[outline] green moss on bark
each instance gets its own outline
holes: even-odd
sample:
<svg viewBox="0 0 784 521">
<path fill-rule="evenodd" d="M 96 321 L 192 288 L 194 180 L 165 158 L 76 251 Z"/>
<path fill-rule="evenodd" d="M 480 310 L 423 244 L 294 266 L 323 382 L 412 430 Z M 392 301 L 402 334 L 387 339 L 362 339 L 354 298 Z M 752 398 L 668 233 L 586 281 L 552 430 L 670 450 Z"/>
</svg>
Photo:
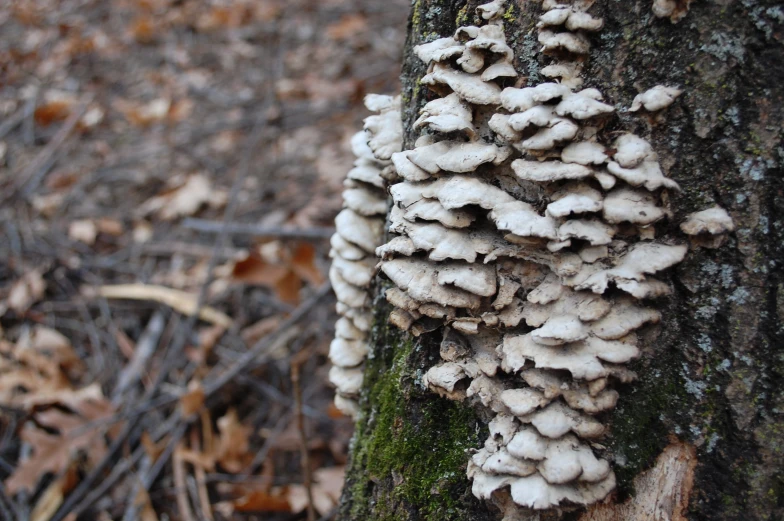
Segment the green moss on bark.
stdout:
<svg viewBox="0 0 784 521">
<path fill-rule="evenodd" d="M 475 505 L 465 471 L 471 449 L 479 447 L 486 436 L 473 410 L 466 405 L 446 400 L 435 399 L 421 384 L 421 367 L 424 359 L 433 359 L 431 341 L 424 339 L 418 341 L 387 326 L 385 308 L 373 335 L 374 351 L 367 362 L 365 376 L 366 393 L 362 398 L 362 413 L 357 424 L 355 437 L 352 441 L 352 457 L 341 519 L 403 520 L 407 519 L 427 521 L 465 519 L 466 510 Z"/>
</svg>

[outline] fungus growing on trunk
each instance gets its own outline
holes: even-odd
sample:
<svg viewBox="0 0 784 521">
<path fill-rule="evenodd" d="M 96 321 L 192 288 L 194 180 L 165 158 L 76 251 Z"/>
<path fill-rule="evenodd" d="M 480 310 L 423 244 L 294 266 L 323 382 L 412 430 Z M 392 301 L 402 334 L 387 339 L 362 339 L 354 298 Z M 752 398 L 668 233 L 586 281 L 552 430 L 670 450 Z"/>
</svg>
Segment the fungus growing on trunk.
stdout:
<svg viewBox="0 0 784 521">
<path fill-rule="evenodd" d="M 590 33 L 600 30 L 604 21 L 587 12 L 593 2 L 560 3 L 544 0 L 539 33 L 543 53 L 554 58 L 542 71 L 545 77 L 561 79 L 519 88 L 507 87 L 514 55 L 505 41 L 502 17 L 504 1 L 496 0 L 477 8 L 487 25 L 459 27 L 454 35 L 415 47 L 415 53 L 429 68 L 422 82 L 440 96 L 425 105 L 413 127 L 428 131 L 410 149 L 381 156 L 372 143 L 373 161 L 390 159 L 400 181 L 391 185 L 390 236 L 385 244 L 374 243 L 380 233 L 376 220 L 380 194 L 359 196 L 350 191 L 337 228 L 352 232 L 333 241 L 333 250 L 343 257 L 336 262 L 334 283 L 351 311 L 366 305 L 359 292 L 372 272 L 360 253 L 376 250 L 379 271 L 395 285 L 384 293 L 393 308 L 389 322 L 416 336 L 442 327 L 441 361 L 426 371 L 421 384 L 449 400 L 467 400 L 492 412 L 489 438 L 470 458 L 467 471 L 474 495 L 513 511 L 509 505 L 535 509 L 588 505 L 604 499 L 616 485 L 606 450 L 596 443 L 609 430 L 596 415 L 614 408 L 621 396 L 614 386 L 637 378 L 625 365 L 640 356 L 637 331 L 660 320 L 662 314 L 647 301 L 668 294 L 670 285 L 652 277 L 682 261 L 688 248 L 672 238 L 654 240 L 654 224 L 668 216 L 665 191 L 678 189 L 678 184 L 666 176 L 650 143 L 638 135 L 616 132 L 616 108 L 595 88 L 580 90 L 582 64 L 590 50 Z M 341 399 L 348 398 L 366 348 L 364 330 L 357 322 L 341 325 L 332 355 Z M 716 208 L 691 215 L 683 225 L 685 234 L 724 234 L 733 227 Z M 635 109 L 659 110 L 669 104 L 681 91 L 658 87 L 637 97 Z"/>
</svg>

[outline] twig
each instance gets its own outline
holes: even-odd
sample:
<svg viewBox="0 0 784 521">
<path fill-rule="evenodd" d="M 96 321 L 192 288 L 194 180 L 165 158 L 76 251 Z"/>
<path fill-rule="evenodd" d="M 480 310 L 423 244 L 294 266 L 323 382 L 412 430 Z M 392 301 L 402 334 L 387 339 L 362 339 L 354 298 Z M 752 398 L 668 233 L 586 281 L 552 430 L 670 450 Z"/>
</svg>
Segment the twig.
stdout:
<svg viewBox="0 0 784 521">
<path fill-rule="evenodd" d="M 68 137 L 85 112 L 92 98 L 92 95 L 85 95 L 52 138 L 33 160 L 13 176 L 16 181 L 16 191 L 21 190 L 22 196 L 27 196 L 34 192 L 52 165 L 51 160 Z"/>
<path fill-rule="evenodd" d="M 117 380 L 117 384 L 113 392 L 112 401 L 117 404 L 127 389 L 141 378 L 142 372 L 148 361 L 155 351 L 164 329 L 165 323 L 163 313 L 159 311 L 153 315 L 138 341 L 131 360 L 121 372 Z"/>
<path fill-rule="evenodd" d="M 13 507 L 13 503 L 11 499 L 7 495 L 4 487 L 2 483 L 0 483 L 0 514 L 3 514 L 3 519 L 7 519 L 10 521 L 14 521 L 18 518 L 8 509 L 7 505 Z"/>
<path fill-rule="evenodd" d="M 135 521 L 138 517 L 138 506 L 134 501 L 141 489 L 148 490 L 154 482 L 166 463 L 172 455 L 176 446 L 184 435 L 189 425 L 188 420 L 182 420 L 173 433 L 165 449 L 158 457 L 152 465 L 149 465 L 149 459 L 146 457 L 141 467 L 148 467 L 148 469 L 137 483 L 131 496 L 132 500 L 127 507 L 123 517 L 123 521 Z M 174 413 L 175 417 L 179 417 L 179 413 Z"/>
<path fill-rule="evenodd" d="M 197 490 L 197 496 L 203 515 L 209 521 L 213 521 L 214 518 L 206 485 L 206 473 L 202 465 L 194 464 L 194 474 Z M 191 429 L 191 449 L 197 453 L 201 452 L 201 447 L 198 434 L 196 429 Z M 202 425 L 205 421 L 206 411 L 203 408 L 201 416 Z M 207 451 L 211 451 L 211 447 L 207 447 Z M 207 422 L 210 418 L 206 418 Z"/>
<path fill-rule="evenodd" d="M 4 137 L 21 123 L 25 116 L 25 107 L 23 107 L 18 110 L 10 117 L 4 120 L 0 125 L 0 140 Z"/>
<path fill-rule="evenodd" d="M 249 235 L 259 237 L 276 237 L 307 240 L 315 240 L 328 239 L 335 233 L 334 227 L 318 226 L 307 228 L 275 227 L 233 222 L 231 223 L 223 223 L 201 219 L 189 218 L 184 220 L 182 226 L 185 228 L 207 233 L 225 233 L 239 235 Z"/>
<path fill-rule="evenodd" d="M 185 521 L 195 521 L 194 515 L 188 498 L 186 484 L 186 474 L 185 463 L 182 457 L 182 446 L 179 442 L 174 451 L 172 460 L 173 464 L 173 474 L 176 493 L 175 493 L 177 505 L 181 518 Z"/>
<path fill-rule="evenodd" d="M 301 464 L 303 475 L 303 484 L 306 490 L 308 500 L 307 511 L 307 517 L 308 521 L 316 521 L 316 516 L 313 499 L 312 481 L 309 452 L 307 445 L 307 436 L 305 431 L 304 416 L 302 410 L 302 394 L 300 382 L 300 371 L 302 362 L 306 359 L 303 357 L 307 354 L 307 350 L 303 350 L 292 360 L 291 369 L 291 378 L 294 396 L 295 415 L 300 438 L 300 446 Z"/>
</svg>

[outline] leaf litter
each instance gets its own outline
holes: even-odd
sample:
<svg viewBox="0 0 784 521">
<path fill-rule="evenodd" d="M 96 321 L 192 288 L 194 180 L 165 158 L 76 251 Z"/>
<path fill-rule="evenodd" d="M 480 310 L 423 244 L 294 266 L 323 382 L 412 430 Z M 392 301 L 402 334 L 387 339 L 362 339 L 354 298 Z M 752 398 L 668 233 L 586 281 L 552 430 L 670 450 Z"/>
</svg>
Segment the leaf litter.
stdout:
<svg viewBox="0 0 784 521">
<path fill-rule="evenodd" d="M 0 16 L 3 87 L 0 96 L 0 185 L 3 194 L 0 251 L 0 475 L 5 494 L 0 499 L 0 514 L 28 511 L 33 521 L 147 520 L 303 519 L 305 491 L 290 365 L 294 354 L 302 351 L 302 411 L 315 511 L 330 514 L 341 489 L 351 422 L 334 410 L 326 377 L 328 344 L 334 322 L 334 301 L 324 290 L 329 245 L 325 240 L 201 232 L 183 225 L 188 218 L 235 222 L 276 230 L 328 227 L 340 207 L 341 182 L 352 161 L 349 139 L 366 114 L 360 102 L 366 92 L 395 92 L 409 1 L 217 0 L 208 2 L 161 0 L 20 0 Z"/>
</svg>

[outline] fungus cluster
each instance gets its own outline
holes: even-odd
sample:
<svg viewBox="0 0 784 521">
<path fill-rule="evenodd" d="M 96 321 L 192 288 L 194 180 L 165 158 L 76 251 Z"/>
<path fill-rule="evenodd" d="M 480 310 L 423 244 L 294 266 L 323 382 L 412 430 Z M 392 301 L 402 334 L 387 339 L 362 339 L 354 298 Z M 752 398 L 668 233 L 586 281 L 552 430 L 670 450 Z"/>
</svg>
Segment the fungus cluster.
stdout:
<svg viewBox="0 0 784 521">
<path fill-rule="evenodd" d="M 355 417 L 357 409 L 356 398 L 362 383 L 362 366 L 368 351 L 368 334 L 371 326 L 370 295 L 369 289 L 375 273 L 375 250 L 383 241 L 387 201 L 383 176 L 384 169 L 392 169 L 390 156 L 402 147 L 402 125 L 400 115 L 400 99 L 378 95 L 368 95 L 365 100 L 366 108 L 377 113 L 365 119 L 365 129 L 354 135 L 351 140 L 352 151 L 357 158 L 344 183 L 343 209 L 335 219 L 336 231 L 330 240 L 332 264 L 329 276 L 338 301 L 337 310 L 340 317 L 336 324 L 335 337 L 330 346 L 329 356 L 333 365 L 328 378 L 337 388 L 335 404 L 345 414 Z"/>
<path fill-rule="evenodd" d="M 660 319 L 659 312 L 646 305 L 646 300 L 668 294 L 670 287 L 652 276 L 682 261 L 688 247 L 655 240 L 654 223 L 669 216 L 660 194 L 678 185 L 664 174 L 652 145 L 638 135 L 622 134 L 606 145 L 596 136 L 614 109 L 595 88 L 581 89 L 580 65 L 591 47 L 587 34 L 601 29 L 603 21 L 586 12 L 583 1 L 568 4 L 544 0 L 538 38 L 546 54 L 565 58 L 543 68 L 544 76 L 556 80 L 525 88 L 502 88 L 516 79 L 512 49 L 507 45 L 500 17 L 501 1 L 478 8 L 487 25 L 461 27 L 451 36 L 415 47 L 415 54 L 429 66 L 423 82 L 440 96 L 424 106 L 414 128 L 423 131 L 413 149 L 392 154 L 391 159 L 401 182 L 391 186 L 390 241 L 376 249 L 382 272 L 396 285 L 384 294 L 394 308 L 389 321 L 417 336 L 445 325 L 440 363 L 428 370 L 423 380 L 430 389 L 452 400 L 474 399 L 495 413 L 485 445 L 472 456 L 467 467 L 474 495 L 481 498 L 509 494 L 516 505 L 536 509 L 589 504 L 603 499 L 616 485 L 610 463 L 595 453 L 592 445 L 606 433 L 598 415 L 613 408 L 619 397 L 614 384 L 636 378 L 624 365 L 639 355 L 635 330 Z M 639 100 L 648 110 L 652 97 Z"/>
<path fill-rule="evenodd" d="M 641 137 L 627 132 L 608 138 L 603 129 L 616 110 L 596 88 L 582 89 L 581 69 L 590 48 L 589 33 L 600 30 L 604 21 L 587 12 L 593 1 L 543 0 L 538 40 L 552 61 L 541 72 L 552 81 L 515 89 L 514 53 L 506 42 L 501 16 L 504 0 L 497 0 L 477 7 L 486 25 L 459 27 L 454 35 L 415 47 L 414 53 L 429 66 L 422 80 L 438 97 L 425 104 L 413 127 L 422 133 L 411 150 L 399 151 L 399 138 L 381 137 L 391 126 L 391 99 L 357 142 L 369 144 L 373 154 L 357 149 L 358 166 L 372 167 L 375 177 L 348 176 L 367 192 L 353 198 L 375 209 L 367 214 L 346 197 L 347 217 L 338 216 L 338 238 L 350 246 L 356 262 L 364 262 L 373 243 L 381 272 L 395 285 L 383 295 L 393 307 L 389 322 L 414 335 L 443 330 L 439 363 L 425 372 L 423 384 L 451 400 L 468 400 L 493 412 L 489 438 L 470 458 L 467 471 L 475 497 L 494 500 L 511 517 L 518 508 L 541 509 L 587 505 L 604 499 L 615 487 L 615 476 L 599 442 L 606 433 L 602 415 L 615 407 L 619 397 L 616 387 L 637 378 L 625 365 L 639 356 L 637 330 L 662 318 L 650 301 L 671 293 L 670 285 L 654 276 L 682 261 L 689 247 L 656 236 L 655 223 L 670 217 L 664 192 L 678 189 L 677 183 L 664 174 L 653 146 Z M 351 302 L 338 291 L 342 321 L 355 327 L 345 334 L 339 326 L 333 358 L 337 373 L 361 379 L 360 365 L 366 351 L 367 286 L 373 263 L 367 260 L 361 281 L 335 267 L 337 286 L 352 284 Z M 683 226 L 685 234 L 718 236 L 732 230 L 730 217 L 713 208 L 690 216 Z M 681 92 L 658 86 L 635 99 L 633 109 L 662 110 Z M 381 245 L 380 211 L 382 207 L 381 177 L 390 181 L 389 241 Z M 336 378 L 339 405 L 346 411 L 356 407 L 349 400 L 357 391 Z M 360 355 L 341 365 L 343 340 L 356 340 Z M 333 243 L 336 259 L 344 256 Z"/>
</svg>

